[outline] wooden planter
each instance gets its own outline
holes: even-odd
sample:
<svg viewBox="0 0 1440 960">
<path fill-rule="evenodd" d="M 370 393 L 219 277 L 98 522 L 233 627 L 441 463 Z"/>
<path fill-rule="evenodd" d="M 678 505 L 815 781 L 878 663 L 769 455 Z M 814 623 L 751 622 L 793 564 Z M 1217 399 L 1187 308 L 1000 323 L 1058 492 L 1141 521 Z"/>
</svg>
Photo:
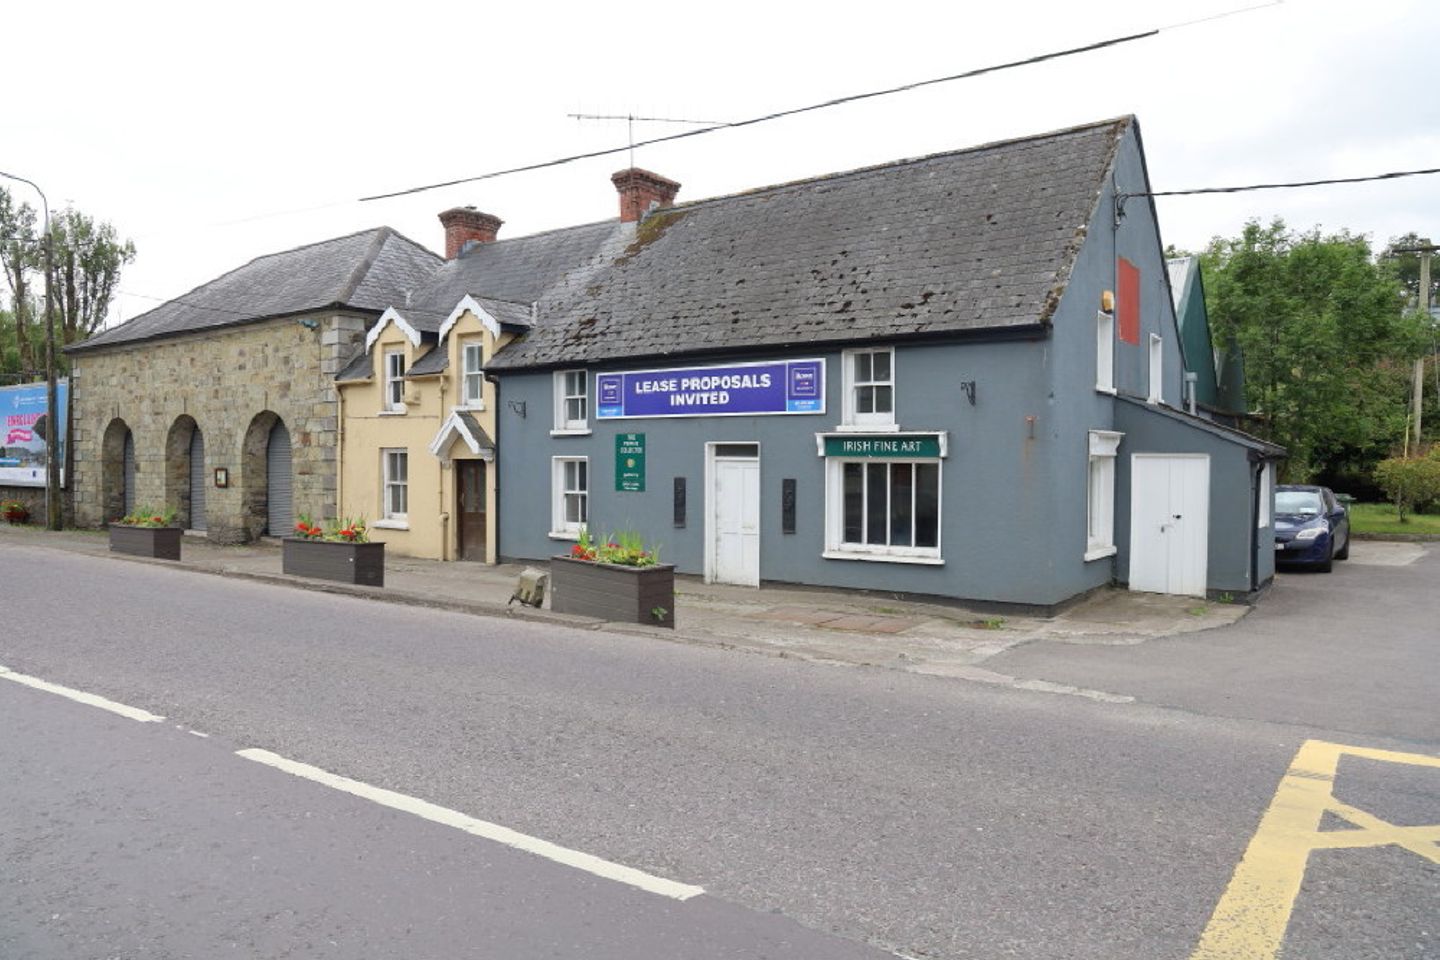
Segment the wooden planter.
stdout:
<svg viewBox="0 0 1440 960">
<path fill-rule="evenodd" d="M 551 558 L 551 607 L 552 611 L 593 617 L 616 622 L 630 622 L 673 628 L 675 623 L 674 602 L 674 566 L 669 564 L 644 567 L 633 567 L 576 560 L 562 555 Z"/>
<path fill-rule="evenodd" d="M 180 560 L 183 531 L 176 527 L 140 527 L 111 524 L 109 528 L 109 542 L 111 552 L 156 559 Z"/>
<path fill-rule="evenodd" d="M 282 569 L 285 574 L 336 581 L 344 583 L 384 587 L 384 542 L 357 543 L 289 538 L 283 538 Z"/>
</svg>

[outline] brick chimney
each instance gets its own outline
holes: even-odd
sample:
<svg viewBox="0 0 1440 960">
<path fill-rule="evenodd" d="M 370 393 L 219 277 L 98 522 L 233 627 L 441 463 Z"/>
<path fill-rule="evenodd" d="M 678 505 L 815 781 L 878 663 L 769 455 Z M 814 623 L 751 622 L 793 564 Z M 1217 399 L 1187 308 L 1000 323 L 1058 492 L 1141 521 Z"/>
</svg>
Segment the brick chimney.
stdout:
<svg viewBox="0 0 1440 960">
<path fill-rule="evenodd" d="M 666 208 L 672 205 L 681 184 L 649 171 L 638 168 L 631 168 L 614 173 L 611 179 L 620 195 L 620 222 L 634 222 L 640 220 L 651 208 Z"/>
<path fill-rule="evenodd" d="M 471 206 L 448 209 L 438 215 L 445 230 L 446 260 L 453 260 L 472 244 L 493 242 L 503 221 L 493 215 L 482 212 Z"/>
</svg>

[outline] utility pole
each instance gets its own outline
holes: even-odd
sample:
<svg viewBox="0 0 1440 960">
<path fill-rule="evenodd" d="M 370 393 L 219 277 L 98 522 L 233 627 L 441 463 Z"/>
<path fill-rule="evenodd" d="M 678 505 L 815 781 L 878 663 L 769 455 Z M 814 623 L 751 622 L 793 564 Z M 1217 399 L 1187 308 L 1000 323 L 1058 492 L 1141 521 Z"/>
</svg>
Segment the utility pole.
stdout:
<svg viewBox="0 0 1440 960">
<path fill-rule="evenodd" d="M 1440 250 L 1440 246 L 1431 244 L 1422 246 L 1394 248 L 1391 253 L 1417 253 L 1420 259 L 1419 278 L 1419 295 L 1418 299 L 1426 324 L 1431 323 L 1431 257 L 1435 251 Z M 1425 359 L 1423 355 L 1415 360 L 1413 379 L 1413 413 L 1412 417 L 1413 427 L 1414 448 L 1417 454 L 1420 452 L 1422 435 L 1422 412 Z"/>
</svg>

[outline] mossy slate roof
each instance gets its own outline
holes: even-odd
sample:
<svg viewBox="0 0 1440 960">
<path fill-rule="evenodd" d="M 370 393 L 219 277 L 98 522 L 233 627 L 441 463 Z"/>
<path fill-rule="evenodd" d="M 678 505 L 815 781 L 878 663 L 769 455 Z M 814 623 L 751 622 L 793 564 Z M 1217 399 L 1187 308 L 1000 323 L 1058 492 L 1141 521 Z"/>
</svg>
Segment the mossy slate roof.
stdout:
<svg viewBox="0 0 1440 960">
<path fill-rule="evenodd" d="M 1120 119 L 677 206 L 646 217 L 614 258 L 579 281 L 543 291 L 532 328 L 493 357 L 489 366 L 497 370 L 744 349 L 951 334 L 1046 324 L 1064 288 L 1119 143 L 1134 118 Z"/>
<path fill-rule="evenodd" d="M 262 319 L 330 308 L 348 308 L 378 314 L 392 304 L 403 303 L 407 293 L 428 282 L 441 262 L 441 258 L 386 226 L 285 251 L 262 256 L 193 290 L 67 349 L 78 352 L 230 326 Z"/>
</svg>

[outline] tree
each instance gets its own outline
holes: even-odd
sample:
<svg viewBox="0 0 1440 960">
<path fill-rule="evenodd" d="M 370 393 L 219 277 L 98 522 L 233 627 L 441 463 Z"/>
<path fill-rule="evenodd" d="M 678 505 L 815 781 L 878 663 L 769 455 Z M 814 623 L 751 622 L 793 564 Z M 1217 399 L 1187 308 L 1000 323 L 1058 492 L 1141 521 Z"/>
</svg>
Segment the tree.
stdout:
<svg viewBox="0 0 1440 960">
<path fill-rule="evenodd" d="M 1245 357 L 1247 406 L 1261 415 L 1257 431 L 1291 451 L 1283 472 L 1290 481 L 1307 481 L 1348 454 L 1371 464 L 1386 456 L 1404 435 L 1408 362 L 1423 351 L 1423 327 L 1418 318 L 1404 309 L 1405 298 L 1393 261 L 1376 261 L 1365 238 L 1345 231 L 1323 236 L 1318 229 L 1295 234 L 1278 218 L 1267 226 L 1251 220 L 1238 238 L 1215 238 L 1202 256 L 1209 316 L 1217 342 L 1237 341 Z"/>
<path fill-rule="evenodd" d="M 120 241 L 114 227 L 108 223 L 97 223 L 83 212 L 68 208 L 57 213 L 51 225 L 54 248 L 52 284 L 59 338 L 62 344 L 70 344 L 87 338 L 97 330 L 107 314 L 123 267 L 134 261 L 136 253 L 132 240 Z"/>
<path fill-rule="evenodd" d="M 1440 446 L 1426 456 L 1416 456 L 1408 458 L 1392 458 L 1381 461 L 1375 469 L 1376 479 L 1389 498 L 1395 503 L 1400 522 L 1407 522 L 1406 513 L 1414 508 L 1440 498 Z"/>
<path fill-rule="evenodd" d="M 15 204 L 9 192 L 0 186 L 0 272 L 3 272 L 12 297 L 12 327 L 19 371 L 29 371 L 37 368 L 28 335 L 30 294 L 29 283 L 31 273 L 39 267 L 39 245 L 35 229 L 36 211 L 26 203 Z"/>
</svg>

